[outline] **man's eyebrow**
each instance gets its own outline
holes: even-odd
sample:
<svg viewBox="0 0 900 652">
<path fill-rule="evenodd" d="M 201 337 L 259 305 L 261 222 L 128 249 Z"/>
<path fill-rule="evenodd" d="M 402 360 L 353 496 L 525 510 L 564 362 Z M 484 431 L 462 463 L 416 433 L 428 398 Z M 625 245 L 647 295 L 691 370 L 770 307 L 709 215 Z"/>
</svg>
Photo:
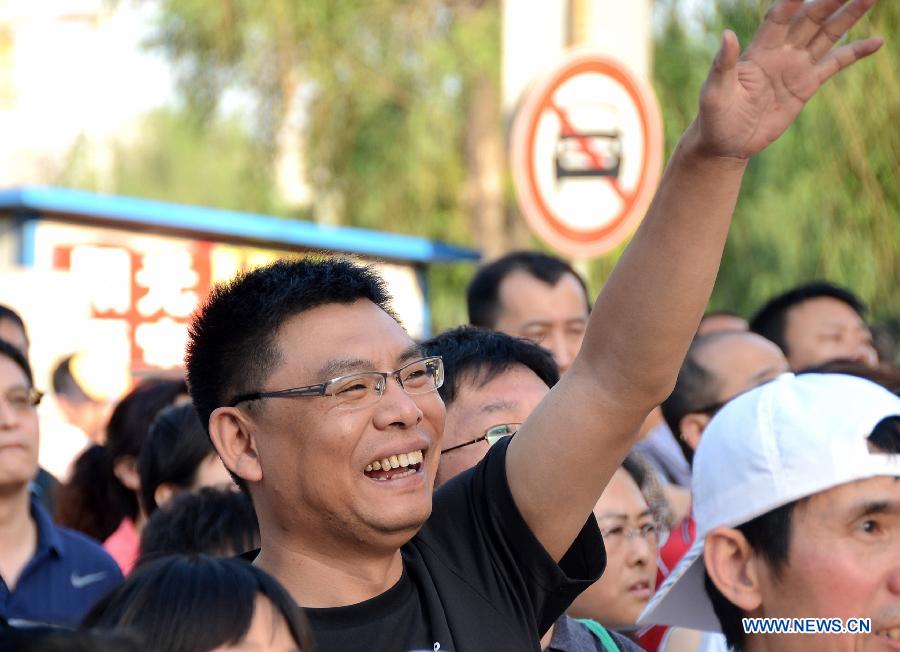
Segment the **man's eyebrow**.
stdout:
<svg viewBox="0 0 900 652">
<path fill-rule="evenodd" d="M 374 365 L 371 361 L 357 358 L 355 359 L 332 359 L 327 361 L 317 372 L 317 378 L 322 379 L 328 379 L 348 373 L 358 371 L 370 371 L 374 369 Z"/>
<path fill-rule="evenodd" d="M 426 357 L 425 351 L 420 344 L 414 344 L 409 347 L 398 357 L 398 361 L 402 363 L 408 361 L 424 357 Z"/>
<path fill-rule="evenodd" d="M 505 410 L 514 410 L 518 405 L 515 401 L 499 400 L 481 406 L 479 411 L 487 413 Z"/>
<path fill-rule="evenodd" d="M 852 520 L 856 520 L 863 517 L 884 514 L 900 514 L 900 502 L 891 500 L 877 500 L 873 501 L 866 501 L 852 510 Z"/>
</svg>

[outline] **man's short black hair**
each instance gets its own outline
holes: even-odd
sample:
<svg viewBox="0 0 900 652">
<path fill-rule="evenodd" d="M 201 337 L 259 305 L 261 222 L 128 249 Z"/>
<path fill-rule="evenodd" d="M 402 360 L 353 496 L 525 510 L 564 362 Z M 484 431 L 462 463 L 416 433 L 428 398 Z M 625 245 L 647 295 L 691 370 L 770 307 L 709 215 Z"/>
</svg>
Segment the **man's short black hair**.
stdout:
<svg viewBox="0 0 900 652">
<path fill-rule="evenodd" d="M 583 279 L 571 265 L 560 258 L 536 251 L 517 251 L 502 257 L 480 268 L 477 272 L 467 288 L 467 302 L 469 321 L 471 325 L 494 329 L 500 317 L 502 307 L 500 303 L 499 291 L 502 281 L 510 274 L 516 271 L 523 271 L 551 286 L 555 286 L 565 274 L 570 274 L 576 279 L 583 290 L 588 312 L 591 307 L 587 287 Z"/>
<path fill-rule="evenodd" d="M 33 386 L 33 375 L 28 361 L 23 353 L 19 349 L 3 339 L 0 339 L 0 356 L 6 357 L 16 364 L 22 371 L 28 380 L 29 386 Z"/>
<path fill-rule="evenodd" d="M 257 548 L 259 544 L 259 529 L 256 515 L 249 497 L 246 493 L 215 487 L 206 487 L 196 491 L 180 494 L 154 512 L 141 532 L 140 551 L 140 563 L 161 556 L 171 554 L 205 554 L 222 557 L 235 556 Z"/>
<path fill-rule="evenodd" d="M 715 404 L 718 400 L 721 381 L 718 377 L 700 363 L 700 354 L 709 344 L 725 337 L 733 336 L 735 332 L 715 332 L 696 336 L 692 342 L 680 369 L 672 393 L 661 405 L 662 414 L 673 436 L 679 445 L 687 461 L 691 463 L 693 456 L 693 448 L 681 437 L 680 422 L 684 416 Z"/>
<path fill-rule="evenodd" d="M 750 330 L 770 340 L 780 347 L 785 355 L 789 354 L 786 338 L 787 316 L 790 310 L 794 307 L 809 300 L 825 297 L 834 299 L 844 303 L 856 312 L 861 318 L 865 319 L 866 306 L 858 297 L 849 290 L 825 281 L 814 281 L 809 283 L 796 287 L 774 297 L 764 304 L 750 321 Z"/>
<path fill-rule="evenodd" d="M 553 387 L 559 379 L 558 368 L 550 352 L 531 341 L 483 328 L 462 326 L 437 335 L 422 344 L 426 356 L 438 355 L 443 358 L 445 374 L 443 386 L 438 390 L 445 404 L 449 405 L 455 400 L 464 379 L 483 385 L 515 365 L 523 365 L 531 370 L 549 387 Z"/>
<path fill-rule="evenodd" d="M 802 498 L 772 510 L 737 527 L 753 549 L 761 555 L 777 579 L 788 563 L 792 535 L 793 518 L 796 508 L 806 502 L 809 498 Z M 741 620 L 745 615 L 739 608 L 728 600 L 715 585 L 704 567 L 704 586 L 730 648 L 740 650 L 745 636 Z M 877 424 L 868 438 L 869 442 L 880 451 L 889 454 L 900 454 L 900 417 L 888 417 Z"/>
<path fill-rule="evenodd" d="M 213 410 L 227 404 L 236 395 L 260 390 L 265 379 L 279 363 L 282 355 L 276 344 L 277 332 L 288 319 L 300 313 L 327 304 L 349 304 L 363 298 L 371 301 L 393 316 L 389 306 L 390 298 L 384 282 L 372 268 L 353 263 L 345 259 L 311 257 L 299 259 L 284 259 L 239 275 L 230 282 L 215 287 L 206 303 L 195 316 L 190 331 L 186 357 L 187 377 L 193 403 L 206 429 Z"/>
</svg>

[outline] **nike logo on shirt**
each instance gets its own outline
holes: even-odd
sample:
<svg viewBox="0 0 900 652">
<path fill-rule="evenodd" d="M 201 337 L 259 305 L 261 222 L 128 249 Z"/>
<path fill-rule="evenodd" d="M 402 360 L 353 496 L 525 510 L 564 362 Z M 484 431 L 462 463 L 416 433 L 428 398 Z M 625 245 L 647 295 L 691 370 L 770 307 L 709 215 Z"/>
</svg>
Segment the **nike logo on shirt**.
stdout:
<svg viewBox="0 0 900 652">
<path fill-rule="evenodd" d="M 74 588 L 79 589 L 102 580 L 107 576 L 107 572 L 105 571 L 98 572 L 84 575 L 78 575 L 73 572 L 70 578 L 71 583 Z"/>
</svg>

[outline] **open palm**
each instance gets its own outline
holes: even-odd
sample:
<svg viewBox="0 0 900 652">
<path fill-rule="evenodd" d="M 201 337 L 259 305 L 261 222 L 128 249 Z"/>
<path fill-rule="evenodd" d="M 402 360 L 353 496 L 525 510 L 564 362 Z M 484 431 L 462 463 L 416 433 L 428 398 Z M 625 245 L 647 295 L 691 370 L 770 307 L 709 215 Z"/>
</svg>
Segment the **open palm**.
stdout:
<svg viewBox="0 0 900 652">
<path fill-rule="evenodd" d="M 790 126 L 805 104 L 828 79 L 848 66 L 878 50 L 882 43 L 881 38 L 872 38 L 834 47 L 844 35 L 878 0 L 814 0 L 804 4 L 803 0 L 778 0 L 769 11 L 747 50 L 740 57 L 736 35 L 726 31 L 720 51 L 701 93 L 698 123 L 702 146 L 713 155 L 747 159 L 773 142 Z"/>
</svg>

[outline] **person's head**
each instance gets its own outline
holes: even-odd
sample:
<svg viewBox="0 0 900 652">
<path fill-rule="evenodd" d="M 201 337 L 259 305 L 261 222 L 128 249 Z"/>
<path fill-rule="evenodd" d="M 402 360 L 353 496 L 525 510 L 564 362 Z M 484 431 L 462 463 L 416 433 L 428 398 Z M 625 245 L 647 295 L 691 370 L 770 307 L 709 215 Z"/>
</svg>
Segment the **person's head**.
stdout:
<svg viewBox="0 0 900 652">
<path fill-rule="evenodd" d="M 633 626 L 654 591 L 657 571 L 656 559 L 661 525 L 649 504 L 646 493 L 650 481 L 647 469 L 636 459 L 628 457 L 615 473 L 594 508 L 594 513 L 603 536 L 607 557 L 606 568 L 602 577 L 577 597 L 568 611 L 574 617 L 591 618 L 610 628 L 625 628 Z"/>
<path fill-rule="evenodd" d="M 445 408 L 435 388 L 443 381 L 440 359 L 427 359 L 391 313 L 384 283 L 373 270 L 342 259 L 283 260 L 247 273 L 215 289 L 192 323 L 187 359 L 189 384 L 195 406 L 227 468 L 249 488 L 259 518 L 262 536 L 301 537 L 334 551 L 341 545 L 371 544 L 381 550 L 396 549 L 412 537 L 430 515 L 432 486 L 440 448 Z"/>
<path fill-rule="evenodd" d="M 131 632 L 142 640 L 146 650 L 173 652 L 218 652 L 262 649 L 274 652 L 312 650 L 307 624 L 298 606 L 282 586 L 264 571 L 242 560 L 194 555 L 178 555 L 158 559 L 137 567 L 121 586 L 101 600 L 84 618 L 83 627 L 97 631 L 116 630 Z"/>
<path fill-rule="evenodd" d="M 61 360 L 52 371 L 51 383 L 55 399 L 62 413 L 68 422 L 78 427 L 95 443 L 100 444 L 104 443 L 105 437 L 105 428 L 111 412 L 113 405 L 110 401 L 101 400 L 91 396 L 76 377 L 74 369 L 76 365 L 76 355 L 69 355 Z"/>
<path fill-rule="evenodd" d="M 561 373 L 569 368 L 580 348 L 585 332 L 591 306 L 585 283 L 578 273 L 564 260 L 544 253 L 529 251 L 521 251 L 509 254 L 480 268 L 467 288 L 467 303 L 470 324 L 530 339 L 551 351 Z"/>
<path fill-rule="evenodd" d="M 31 369 L 23 353 L 5 340 L 0 340 L 0 495 L 20 491 L 34 478 L 38 468 L 39 427 L 36 407 L 40 400 L 40 393 L 34 389 Z"/>
<path fill-rule="evenodd" d="M 788 364 L 780 349 L 767 339 L 749 332 L 725 331 L 696 336 L 691 345 L 679 371 L 674 389 L 661 406 L 663 415 L 670 430 L 682 449 L 686 459 L 690 462 L 704 430 L 712 417 L 730 399 L 787 371 Z"/>
<path fill-rule="evenodd" d="M 436 487 L 475 465 L 486 453 L 490 445 L 503 436 L 512 433 L 529 415 L 559 378 L 559 372 L 549 352 L 530 341 L 487 329 L 463 326 L 445 332 L 423 343 L 423 348 L 428 355 L 441 356 L 444 362 L 445 380 L 439 391 L 446 407 L 446 416 L 442 449 L 436 482 Z"/>
<path fill-rule="evenodd" d="M 785 375 L 730 402 L 710 423 L 697 450 L 693 470 L 693 506 L 698 539 L 654 597 L 640 621 L 723 632 L 731 644 L 742 650 L 770 649 L 787 650 L 890 650 L 887 633 L 900 627 L 900 443 L 900 399 L 875 383 L 843 374 Z M 764 641 L 757 635 L 744 635 L 742 617 L 805 618 L 849 618 L 862 616 L 872 619 L 871 636 L 786 636 Z"/>
<path fill-rule="evenodd" d="M 195 490 L 207 486 L 233 487 L 231 479 L 214 448 L 192 404 L 186 403 L 165 408 L 155 417 L 141 448 L 137 464 L 140 482 L 141 505 L 148 516 L 180 492 Z"/>
<path fill-rule="evenodd" d="M 256 516 L 247 493 L 213 487 L 206 487 L 195 491 L 178 495 L 151 515 L 141 533 L 140 556 L 142 561 L 164 555 L 193 553 L 227 557 L 238 555 L 258 547 L 259 534 Z"/>
<path fill-rule="evenodd" d="M 86 533 L 99 540 L 104 540 L 112 534 L 124 518 L 136 519 L 140 513 L 138 494 L 140 490 L 140 478 L 137 468 L 137 458 L 151 423 L 162 409 L 186 397 L 187 388 L 184 380 L 150 379 L 142 382 L 117 404 L 107 426 L 107 444 L 88 448 L 74 463 L 70 481 L 60 489 L 57 499 L 56 518 L 60 524 Z"/>
<path fill-rule="evenodd" d="M 5 305 L 0 304 L 0 339 L 9 343 L 21 352 L 27 358 L 30 345 L 26 327 L 20 315 L 13 309 Z"/>
<path fill-rule="evenodd" d="M 703 335 L 720 332 L 746 332 L 749 328 L 748 320 L 734 312 L 723 310 L 706 312 L 701 320 L 696 335 Z"/>
<path fill-rule="evenodd" d="M 861 300 L 848 290 L 825 282 L 813 282 L 792 289 L 769 300 L 750 321 L 750 329 L 777 344 L 784 352 L 793 370 L 801 370 L 833 360 L 843 359 L 861 362 L 873 366 L 877 365 L 878 357 L 873 345 L 870 331 L 864 320 L 866 308 Z"/>
</svg>

